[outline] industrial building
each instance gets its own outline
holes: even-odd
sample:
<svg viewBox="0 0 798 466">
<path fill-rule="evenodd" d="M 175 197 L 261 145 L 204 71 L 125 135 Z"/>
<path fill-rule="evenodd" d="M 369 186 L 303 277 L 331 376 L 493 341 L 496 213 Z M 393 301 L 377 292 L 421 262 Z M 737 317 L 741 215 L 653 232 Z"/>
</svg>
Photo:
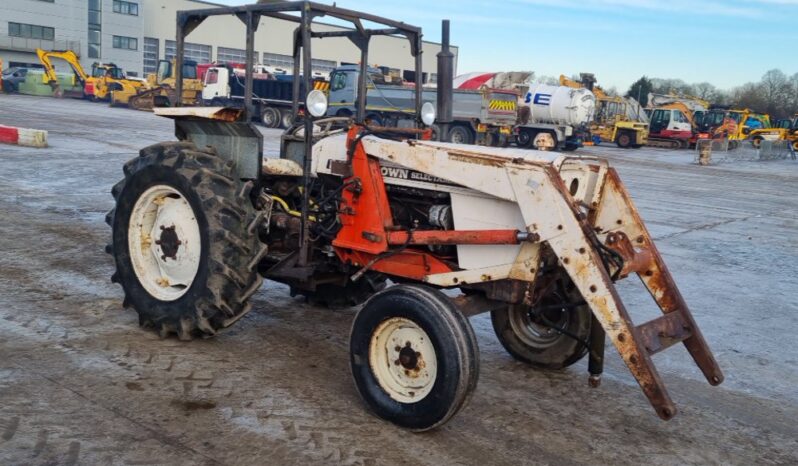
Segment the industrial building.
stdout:
<svg viewBox="0 0 798 466">
<path fill-rule="evenodd" d="M 214 7 L 219 4 L 195 0 L 4 0 L 0 9 L 0 55 L 5 67 L 14 66 L 38 67 L 35 48 L 50 50 L 74 50 L 79 56 L 85 69 L 95 62 L 114 62 L 132 76 L 142 76 L 154 72 L 160 59 L 172 59 L 175 48 L 175 20 L 177 11 Z M 215 17 L 202 24 L 187 38 L 186 57 L 201 63 L 233 61 L 243 62 L 245 55 L 244 25 L 236 17 Z M 256 60 L 261 64 L 290 69 L 293 65 L 290 43 L 284 39 L 293 27 L 292 23 L 271 18 L 263 18 L 255 40 Z M 402 38 L 378 36 L 372 43 L 370 54 L 373 65 L 413 80 L 414 60 L 410 54 L 408 41 Z M 341 64 L 359 62 L 359 52 L 347 39 L 331 38 L 313 42 L 314 71 L 326 72 Z M 441 50 L 438 43 L 424 42 L 423 66 L 425 82 L 436 82 L 436 54 Z M 65 64 L 55 64 L 63 71 L 69 71 Z M 340 28 L 326 24 L 325 29 L 334 30 Z M 458 49 L 453 47 L 456 66 Z"/>
</svg>

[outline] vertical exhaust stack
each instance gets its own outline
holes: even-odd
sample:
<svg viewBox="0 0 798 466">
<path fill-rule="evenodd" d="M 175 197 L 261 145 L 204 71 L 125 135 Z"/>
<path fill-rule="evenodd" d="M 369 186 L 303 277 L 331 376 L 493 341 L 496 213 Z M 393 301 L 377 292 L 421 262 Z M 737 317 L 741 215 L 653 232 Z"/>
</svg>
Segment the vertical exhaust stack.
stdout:
<svg viewBox="0 0 798 466">
<path fill-rule="evenodd" d="M 453 113 L 452 109 L 453 93 L 454 54 L 450 50 L 450 20 L 443 20 L 442 25 L 442 46 L 441 50 L 437 55 L 438 60 L 437 67 L 437 114 L 438 136 L 438 141 L 448 141 L 450 127 L 453 120 Z"/>
</svg>

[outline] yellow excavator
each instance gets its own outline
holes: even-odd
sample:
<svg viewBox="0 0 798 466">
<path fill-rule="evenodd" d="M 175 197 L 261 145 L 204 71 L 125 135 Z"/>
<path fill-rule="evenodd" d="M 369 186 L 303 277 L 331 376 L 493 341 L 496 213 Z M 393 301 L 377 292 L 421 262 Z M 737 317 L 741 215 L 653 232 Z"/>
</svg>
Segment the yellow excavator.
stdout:
<svg viewBox="0 0 798 466">
<path fill-rule="evenodd" d="M 700 132 L 709 134 L 714 138 L 722 137 L 728 139 L 730 143 L 730 148 L 735 148 L 743 141 L 752 137 L 757 130 L 762 130 L 771 129 L 770 115 L 758 113 L 746 108 L 742 109 L 734 109 L 720 106 L 716 106 L 708 111 L 699 125 Z"/>
<path fill-rule="evenodd" d="M 97 101 L 109 101 L 111 89 L 116 86 L 123 86 L 132 89 L 141 88 L 145 83 L 141 80 L 127 78 L 122 69 L 112 63 L 105 64 L 93 63 L 91 75 L 87 74 L 83 68 L 76 53 L 70 50 L 58 51 L 46 51 L 42 49 L 36 49 L 37 56 L 44 67 L 46 80 L 53 90 L 54 96 L 63 97 L 65 93 L 57 79 L 57 74 L 51 59 L 61 59 L 68 63 L 72 69 L 81 88 L 81 92 L 70 96 Z"/>
<path fill-rule="evenodd" d="M 57 73 L 51 59 L 62 59 L 70 65 L 81 88 L 80 94 L 70 95 L 72 97 L 86 97 L 85 90 L 86 83 L 91 79 L 86 73 L 80 63 L 77 55 L 72 50 L 56 51 L 47 51 L 36 48 L 37 57 L 44 67 L 44 77 L 46 82 L 53 90 L 53 96 L 60 98 L 64 97 L 65 93 L 58 81 Z"/>
<path fill-rule="evenodd" d="M 149 111 L 156 107 L 164 107 L 171 106 L 176 99 L 176 82 L 174 66 L 174 61 L 160 60 L 157 73 L 148 75 L 146 84 L 138 88 L 121 84 L 115 85 L 112 89 L 111 105 L 118 106 L 127 106 L 133 109 L 144 111 Z M 183 65 L 183 89 L 182 102 L 188 106 L 197 105 L 201 97 L 203 85 L 198 78 L 197 63 L 192 61 L 185 61 Z"/>
<path fill-rule="evenodd" d="M 608 95 L 601 87 L 597 86 L 595 76 L 588 73 L 580 73 L 581 82 L 570 79 L 563 75 L 559 76 L 560 85 L 578 89 L 586 88 L 592 91 L 596 98 L 596 109 L 594 120 L 590 126 L 590 132 L 593 137 L 598 139 L 602 142 L 613 142 L 622 148 L 639 148 L 648 143 L 649 125 L 641 109 L 635 108 L 630 101 L 621 97 Z"/>
</svg>

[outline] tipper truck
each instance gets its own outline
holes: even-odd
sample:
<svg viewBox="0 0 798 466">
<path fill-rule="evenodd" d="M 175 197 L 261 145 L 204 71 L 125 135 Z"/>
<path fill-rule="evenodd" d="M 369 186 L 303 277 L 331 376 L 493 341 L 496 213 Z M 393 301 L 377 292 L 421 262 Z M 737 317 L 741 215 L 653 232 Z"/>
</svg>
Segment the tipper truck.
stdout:
<svg viewBox="0 0 798 466">
<path fill-rule="evenodd" d="M 293 123 L 292 104 L 292 92 L 294 76 L 274 74 L 258 67 L 253 74 L 253 100 L 254 110 L 260 117 L 262 123 L 269 128 L 287 128 Z M 205 72 L 202 99 L 205 105 L 217 106 L 243 107 L 246 82 L 244 69 L 228 65 L 211 67 Z M 329 87 L 327 81 L 320 79 L 313 79 L 313 88 L 323 90 Z"/>
<path fill-rule="evenodd" d="M 510 142 L 512 130 L 517 120 L 517 92 L 512 90 L 500 90 L 484 88 L 480 90 L 454 90 L 453 95 L 453 123 L 450 127 L 448 136 L 452 142 L 464 144 L 480 144 L 492 146 L 505 146 Z M 368 119 L 373 125 L 399 127 L 405 126 L 413 121 L 414 111 L 415 88 L 399 82 L 387 82 L 379 70 L 369 67 L 366 110 Z M 354 116 L 359 72 L 359 68 L 353 64 L 337 68 L 331 75 L 328 116 Z M 437 99 L 437 88 L 425 88 L 422 94 L 422 101 L 435 103 Z"/>
<path fill-rule="evenodd" d="M 533 84 L 525 95 L 519 115 L 519 124 L 515 129 L 517 146 L 524 148 L 550 149 L 572 151 L 582 146 L 584 140 L 589 137 L 588 124 L 593 118 L 596 100 L 594 94 L 588 89 L 576 89 L 564 86 L 555 86 L 543 84 Z"/>
</svg>

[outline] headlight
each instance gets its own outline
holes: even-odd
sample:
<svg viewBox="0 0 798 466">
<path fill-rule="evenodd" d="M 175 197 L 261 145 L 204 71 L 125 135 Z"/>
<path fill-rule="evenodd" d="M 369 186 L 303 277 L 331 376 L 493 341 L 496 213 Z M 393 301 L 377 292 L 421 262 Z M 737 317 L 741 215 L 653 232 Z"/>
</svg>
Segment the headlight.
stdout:
<svg viewBox="0 0 798 466">
<path fill-rule="evenodd" d="M 434 105 L 430 101 L 423 104 L 421 111 L 421 119 L 423 123 L 427 126 L 431 126 L 435 122 L 436 116 L 436 110 Z"/>
<path fill-rule="evenodd" d="M 307 95 L 306 102 L 306 107 L 309 113 L 314 117 L 319 118 L 325 115 L 328 107 L 328 103 L 326 95 L 321 90 L 313 90 Z"/>
</svg>

